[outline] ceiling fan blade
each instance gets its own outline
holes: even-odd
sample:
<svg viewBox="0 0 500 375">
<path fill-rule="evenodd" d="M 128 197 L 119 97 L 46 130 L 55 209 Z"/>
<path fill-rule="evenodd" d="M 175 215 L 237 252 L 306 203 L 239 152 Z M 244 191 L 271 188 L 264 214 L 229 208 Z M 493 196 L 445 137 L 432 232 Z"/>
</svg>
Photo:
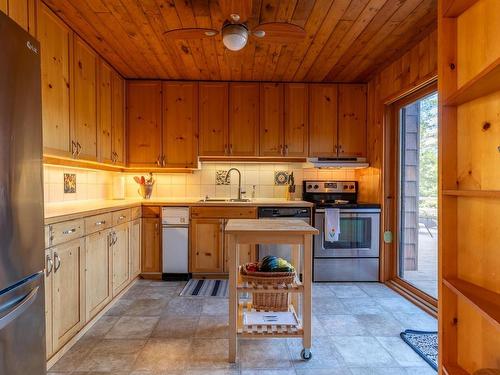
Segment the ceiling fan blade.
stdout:
<svg viewBox="0 0 500 375">
<path fill-rule="evenodd" d="M 230 20 L 234 22 L 238 22 L 242 23 L 246 22 L 251 15 L 252 9 L 252 0 L 218 0 L 221 11 L 223 16 Z M 240 19 L 235 19 L 230 16 L 233 15 L 238 15 Z"/>
<path fill-rule="evenodd" d="M 281 22 L 271 22 L 258 25 L 257 27 L 252 30 L 252 34 L 266 42 L 273 43 L 288 43 L 300 41 L 305 38 L 306 34 L 305 30 L 301 27 L 293 24 Z"/>
<path fill-rule="evenodd" d="M 176 29 L 167 31 L 163 34 L 167 39 L 176 40 L 182 40 L 197 39 L 210 38 L 217 35 L 218 31 L 214 29 L 202 28 L 184 28 L 182 29 Z"/>
</svg>

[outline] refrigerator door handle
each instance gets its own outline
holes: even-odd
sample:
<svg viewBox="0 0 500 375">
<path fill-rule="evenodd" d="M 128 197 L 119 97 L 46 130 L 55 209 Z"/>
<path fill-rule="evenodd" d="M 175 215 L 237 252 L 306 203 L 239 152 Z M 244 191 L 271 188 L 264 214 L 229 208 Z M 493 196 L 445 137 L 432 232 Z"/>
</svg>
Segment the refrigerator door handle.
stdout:
<svg viewBox="0 0 500 375">
<path fill-rule="evenodd" d="M 9 313 L 0 318 L 0 330 L 1 330 L 22 314 L 34 301 L 37 295 L 39 290 L 39 286 L 37 286 L 29 293 L 19 300 Z M 4 308 L 0 307 L 0 311 Z"/>
</svg>

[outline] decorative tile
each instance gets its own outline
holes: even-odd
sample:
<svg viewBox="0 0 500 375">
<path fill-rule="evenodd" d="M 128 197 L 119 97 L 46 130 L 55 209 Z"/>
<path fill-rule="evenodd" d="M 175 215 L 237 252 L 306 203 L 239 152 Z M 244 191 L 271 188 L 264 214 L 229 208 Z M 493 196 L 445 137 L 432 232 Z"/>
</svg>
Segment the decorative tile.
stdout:
<svg viewBox="0 0 500 375">
<path fill-rule="evenodd" d="M 76 193 L 76 174 L 68 173 L 64 173 L 64 193 L 66 194 L 70 193 L 71 194 Z"/>
<path fill-rule="evenodd" d="M 287 185 L 288 181 L 288 175 L 289 177 L 288 171 L 279 170 L 274 172 L 274 184 L 277 185 Z"/>
<path fill-rule="evenodd" d="M 230 185 L 231 181 L 230 176 L 227 176 L 228 171 L 226 170 L 216 170 L 216 185 Z"/>
</svg>

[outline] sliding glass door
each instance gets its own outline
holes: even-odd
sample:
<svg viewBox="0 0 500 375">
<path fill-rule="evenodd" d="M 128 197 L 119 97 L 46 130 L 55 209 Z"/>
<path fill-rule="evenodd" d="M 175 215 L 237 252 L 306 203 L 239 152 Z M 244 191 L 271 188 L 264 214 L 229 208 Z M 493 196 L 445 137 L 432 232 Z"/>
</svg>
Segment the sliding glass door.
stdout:
<svg viewBox="0 0 500 375">
<path fill-rule="evenodd" d="M 397 271 L 398 277 L 432 297 L 437 298 L 437 282 L 438 240 L 437 235 L 438 205 L 438 100 L 436 92 L 432 92 L 399 106 L 397 115 L 399 124 L 399 144 L 398 213 L 398 232 Z"/>
</svg>

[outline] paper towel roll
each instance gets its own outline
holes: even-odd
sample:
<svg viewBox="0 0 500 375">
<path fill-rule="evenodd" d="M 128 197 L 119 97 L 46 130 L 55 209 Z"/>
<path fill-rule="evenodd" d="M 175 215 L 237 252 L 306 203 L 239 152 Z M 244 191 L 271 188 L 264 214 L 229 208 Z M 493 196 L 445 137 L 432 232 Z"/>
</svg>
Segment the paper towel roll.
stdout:
<svg viewBox="0 0 500 375">
<path fill-rule="evenodd" d="M 113 179 L 113 199 L 125 199 L 125 177 L 123 176 L 114 176 Z"/>
</svg>

